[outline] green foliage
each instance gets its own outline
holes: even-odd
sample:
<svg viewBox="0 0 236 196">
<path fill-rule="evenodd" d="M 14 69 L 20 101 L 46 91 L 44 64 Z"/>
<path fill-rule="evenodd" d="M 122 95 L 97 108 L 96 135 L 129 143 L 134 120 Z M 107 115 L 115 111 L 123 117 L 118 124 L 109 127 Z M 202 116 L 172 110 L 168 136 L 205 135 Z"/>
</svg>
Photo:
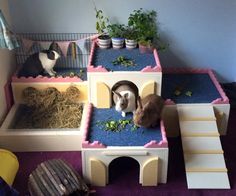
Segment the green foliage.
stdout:
<svg viewBox="0 0 236 196">
<path fill-rule="evenodd" d="M 137 41 L 138 37 L 138 33 L 137 29 L 132 28 L 128 26 L 126 26 L 124 32 L 124 37 L 127 39 L 133 40 Z"/>
<path fill-rule="evenodd" d="M 119 132 L 126 128 L 126 126 L 128 126 L 129 125 L 132 131 L 134 131 L 138 129 L 139 128 L 135 125 L 133 123 L 132 119 L 122 119 L 118 120 L 112 120 L 102 121 L 98 121 L 97 120 L 96 125 L 100 127 L 106 131 Z"/>
<path fill-rule="evenodd" d="M 125 28 L 123 24 L 111 24 L 107 26 L 109 36 L 115 38 L 122 38 L 124 36 L 124 32 Z"/>
<path fill-rule="evenodd" d="M 128 24 L 130 28 L 135 29 L 138 33 L 138 41 L 142 41 L 144 44 L 144 42 L 148 44 L 153 42 L 156 39 L 158 39 L 158 31 L 156 21 L 157 23 L 157 14 L 154 10 L 150 11 L 145 11 L 141 8 L 138 10 L 134 10 L 133 13 L 131 13 L 128 19 Z"/>
<path fill-rule="evenodd" d="M 96 29 L 99 35 L 100 35 L 104 34 L 107 27 L 107 25 L 109 21 L 109 19 L 107 17 L 103 16 L 103 11 L 101 10 L 97 10 L 96 6 L 95 8 L 96 14 L 96 20 L 97 18 L 96 25 Z"/>
<path fill-rule="evenodd" d="M 123 65 L 127 67 L 130 66 L 135 66 L 136 65 L 133 60 L 125 58 L 124 56 L 118 56 L 120 57 L 116 57 L 118 58 L 112 62 L 114 66 L 115 65 Z"/>
</svg>

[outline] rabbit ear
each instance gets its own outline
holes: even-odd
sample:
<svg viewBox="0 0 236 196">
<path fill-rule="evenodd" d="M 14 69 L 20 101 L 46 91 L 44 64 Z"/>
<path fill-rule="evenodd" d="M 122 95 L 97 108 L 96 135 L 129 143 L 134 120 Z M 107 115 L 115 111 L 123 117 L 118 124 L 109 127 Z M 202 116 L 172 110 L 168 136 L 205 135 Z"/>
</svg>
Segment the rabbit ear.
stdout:
<svg viewBox="0 0 236 196">
<path fill-rule="evenodd" d="M 114 94 L 118 96 L 118 98 L 121 98 L 122 97 L 120 93 L 113 91 L 112 91 Z"/>
<path fill-rule="evenodd" d="M 147 102 L 143 107 L 144 111 L 147 107 L 148 109 L 148 107 L 150 103 L 151 102 Z"/>
<path fill-rule="evenodd" d="M 125 99 L 128 99 L 128 95 L 130 94 L 126 93 L 123 95 Z"/>
<path fill-rule="evenodd" d="M 138 96 L 137 99 L 137 104 L 140 109 L 142 109 L 143 108 L 140 96 Z"/>
</svg>

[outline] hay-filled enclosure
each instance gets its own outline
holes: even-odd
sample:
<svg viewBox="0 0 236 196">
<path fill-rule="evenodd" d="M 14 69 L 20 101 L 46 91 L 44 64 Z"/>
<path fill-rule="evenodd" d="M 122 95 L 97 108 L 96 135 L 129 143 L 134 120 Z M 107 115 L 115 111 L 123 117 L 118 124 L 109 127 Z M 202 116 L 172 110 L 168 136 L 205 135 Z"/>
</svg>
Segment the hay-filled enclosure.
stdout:
<svg viewBox="0 0 236 196">
<path fill-rule="evenodd" d="M 26 84 L 13 84 L 13 92 L 15 103 L 8 114 L 0 130 L 0 143 L 12 150 L 17 151 L 50 151 L 81 150 L 81 135 L 80 126 L 83 114 L 83 106 L 87 99 L 87 91 L 85 90 L 87 86 L 85 83 L 81 82 L 76 84 L 66 83 L 62 85 L 54 83 L 41 84 L 35 83 L 30 86 Z M 14 89 L 18 90 L 14 93 Z"/>
<path fill-rule="evenodd" d="M 79 128 L 82 116 L 83 107 L 79 100 L 79 92 L 78 88 L 72 86 L 67 88 L 65 92 L 60 92 L 54 87 L 50 87 L 43 90 L 38 90 L 32 87 L 25 88 L 23 92 L 23 96 L 25 104 L 21 104 L 16 114 L 15 122 L 9 127 L 14 129 L 47 128 Z"/>
</svg>

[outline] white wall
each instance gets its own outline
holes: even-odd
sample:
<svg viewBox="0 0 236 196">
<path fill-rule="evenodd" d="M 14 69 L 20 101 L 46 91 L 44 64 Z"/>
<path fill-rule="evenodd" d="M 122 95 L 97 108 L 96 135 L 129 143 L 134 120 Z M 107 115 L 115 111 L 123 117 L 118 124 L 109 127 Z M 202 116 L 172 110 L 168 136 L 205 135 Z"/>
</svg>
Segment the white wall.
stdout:
<svg viewBox="0 0 236 196">
<path fill-rule="evenodd" d="M 15 59 L 14 52 L 6 49 L 0 49 L 0 123 L 6 112 L 6 103 L 5 98 L 4 87 L 6 83 L 9 79 L 11 75 L 15 68 Z M 0 9 L 1 9 L 9 24 L 10 24 L 10 17 L 9 12 L 8 1 L 6 0 L 0 0 Z"/>
<path fill-rule="evenodd" d="M 207 67 L 215 70 L 222 81 L 236 81 L 236 10 L 236 0 L 94 0 L 98 8 L 103 10 L 106 15 L 114 21 L 125 23 L 130 12 L 141 7 L 145 9 L 153 9 L 157 11 L 160 24 L 161 37 L 170 44 L 169 51 L 161 55 L 161 62 L 163 66 Z M 9 0 L 11 13 L 15 30 L 18 32 L 60 32 L 95 32 L 95 15 L 92 0 Z"/>
</svg>

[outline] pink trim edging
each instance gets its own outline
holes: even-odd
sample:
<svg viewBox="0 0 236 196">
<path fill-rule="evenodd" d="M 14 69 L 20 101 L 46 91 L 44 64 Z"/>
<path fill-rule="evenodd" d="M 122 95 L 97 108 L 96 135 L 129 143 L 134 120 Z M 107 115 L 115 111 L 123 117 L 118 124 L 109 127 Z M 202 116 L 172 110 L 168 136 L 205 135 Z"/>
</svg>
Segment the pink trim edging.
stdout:
<svg viewBox="0 0 236 196">
<path fill-rule="evenodd" d="M 191 68 L 164 68 L 163 72 L 166 73 L 184 74 L 185 73 L 193 74 L 202 73 L 208 74 L 213 83 L 221 96 L 221 98 L 217 98 L 217 99 L 212 101 L 211 103 L 214 104 L 228 104 L 229 102 L 229 100 L 221 86 L 218 81 L 216 77 L 211 69 Z M 169 103 L 170 103 L 170 101 L 166 102 Z"/>
<path fill-rule="evenodd" d="M 221 86 L 218 81 L 212 70 L 208 70 L 210 71 L 208 73 L 212 81 L 220 94 L 222 98 L 219 98 L 213 101 L 212 100 L 212 104 L 228 104 L 229 102 L 229 100 Z"/>
<path fill-rule="evenodd" d="M 103 144 L 98 141 L 94 141 L 93 143 L 89 143 L 89 141 L 87 139 L 89 131 L 89 127 L 92 114 L 93 106 L 92 104 L 88 104 L 86 109 L 87 113 L 83 116 L 85 119 L 83 126 L 82 124 L 84 131 L 83 129 L 82 142 L 82 147 L 85 148 L 105 148 L 107 147 L 103 145 Z"/>
<path fill-rule="evenodd" d="M 195 74 L 200 73 L 209 73 L 209 71 L 210 69 L 194 68 L 176 68 L 166 67 L 168 68 L 163 68 L 163 73 L 183 74 L 187 73 L 189 74 L 193 73 L 191 74 L 197 73 Z"/>
<path fill-rule="evenodd" d="M 98 66 L 94 67 L 95 66 L 88 66 L 87 68 L 87 72 L 109 72 L 106 70 L 107 69 L 102 66 Z"/>
<path fill-rule="evenodd" d="M 85 148 L 106 148 L 106 146 L 105 146 L 101 143 L 98 141 L 94 141 L 93 143 L 89 143 L 89 141 L 83 141 L 82 143 L 82 147 Z"/>
<path fill-rule="evenodd" d="M 97 42 L 95 39 L 92 44 L 89 58 L 88 62 L 87 71 L 88 72 L 108 72 L 107 69 L 102 66 L 102 65 L 94 67 L 94 65 L 92 65 L 92 61 L 94 56 L 95 50 L 97 46 Z"/>
<path fill-rule="evenodd" d="M 160 62 L 158 54 L 156 49 L 154 49 L 153 52 L 154 57 L 156 64 L 157 65 L 152 68 L 152 65 L 147 66 L 140 71 L 143 72 L 162 72 L 162 68 Z"/>
<path fill-rule="evenodd" d="M 161 119 L 160 125 L 162 136 L 162 141 L 159 142 L 159 144 L 156 140 L 152 140 L 143 146 L 146 148 L 166 148 L 168 147 L 168 143 L 167 139 L 166 134 L 164 123 L 163 119 L 162 121 Z"/>
<path fill-rule="evenodd" d="M 53 83 L 62 82 L 82 82 L 84 81 L 80 78 L 76 76 L 77 77 L 49 77 L 40 75 L 34 78 L 35 77 L 17 77 L 15 74 L 12 78 L 12 82 L 23 82 L 27 83 L 42 82 L 48 82 L 52 83 L 55 82 Z"/>
<path fill-rule="evenodd" d="M 170 99 L 166 99 L 168 100 L 165 100 L 165 105 L 175 105 L 176 103 Z"/>
</svg>

